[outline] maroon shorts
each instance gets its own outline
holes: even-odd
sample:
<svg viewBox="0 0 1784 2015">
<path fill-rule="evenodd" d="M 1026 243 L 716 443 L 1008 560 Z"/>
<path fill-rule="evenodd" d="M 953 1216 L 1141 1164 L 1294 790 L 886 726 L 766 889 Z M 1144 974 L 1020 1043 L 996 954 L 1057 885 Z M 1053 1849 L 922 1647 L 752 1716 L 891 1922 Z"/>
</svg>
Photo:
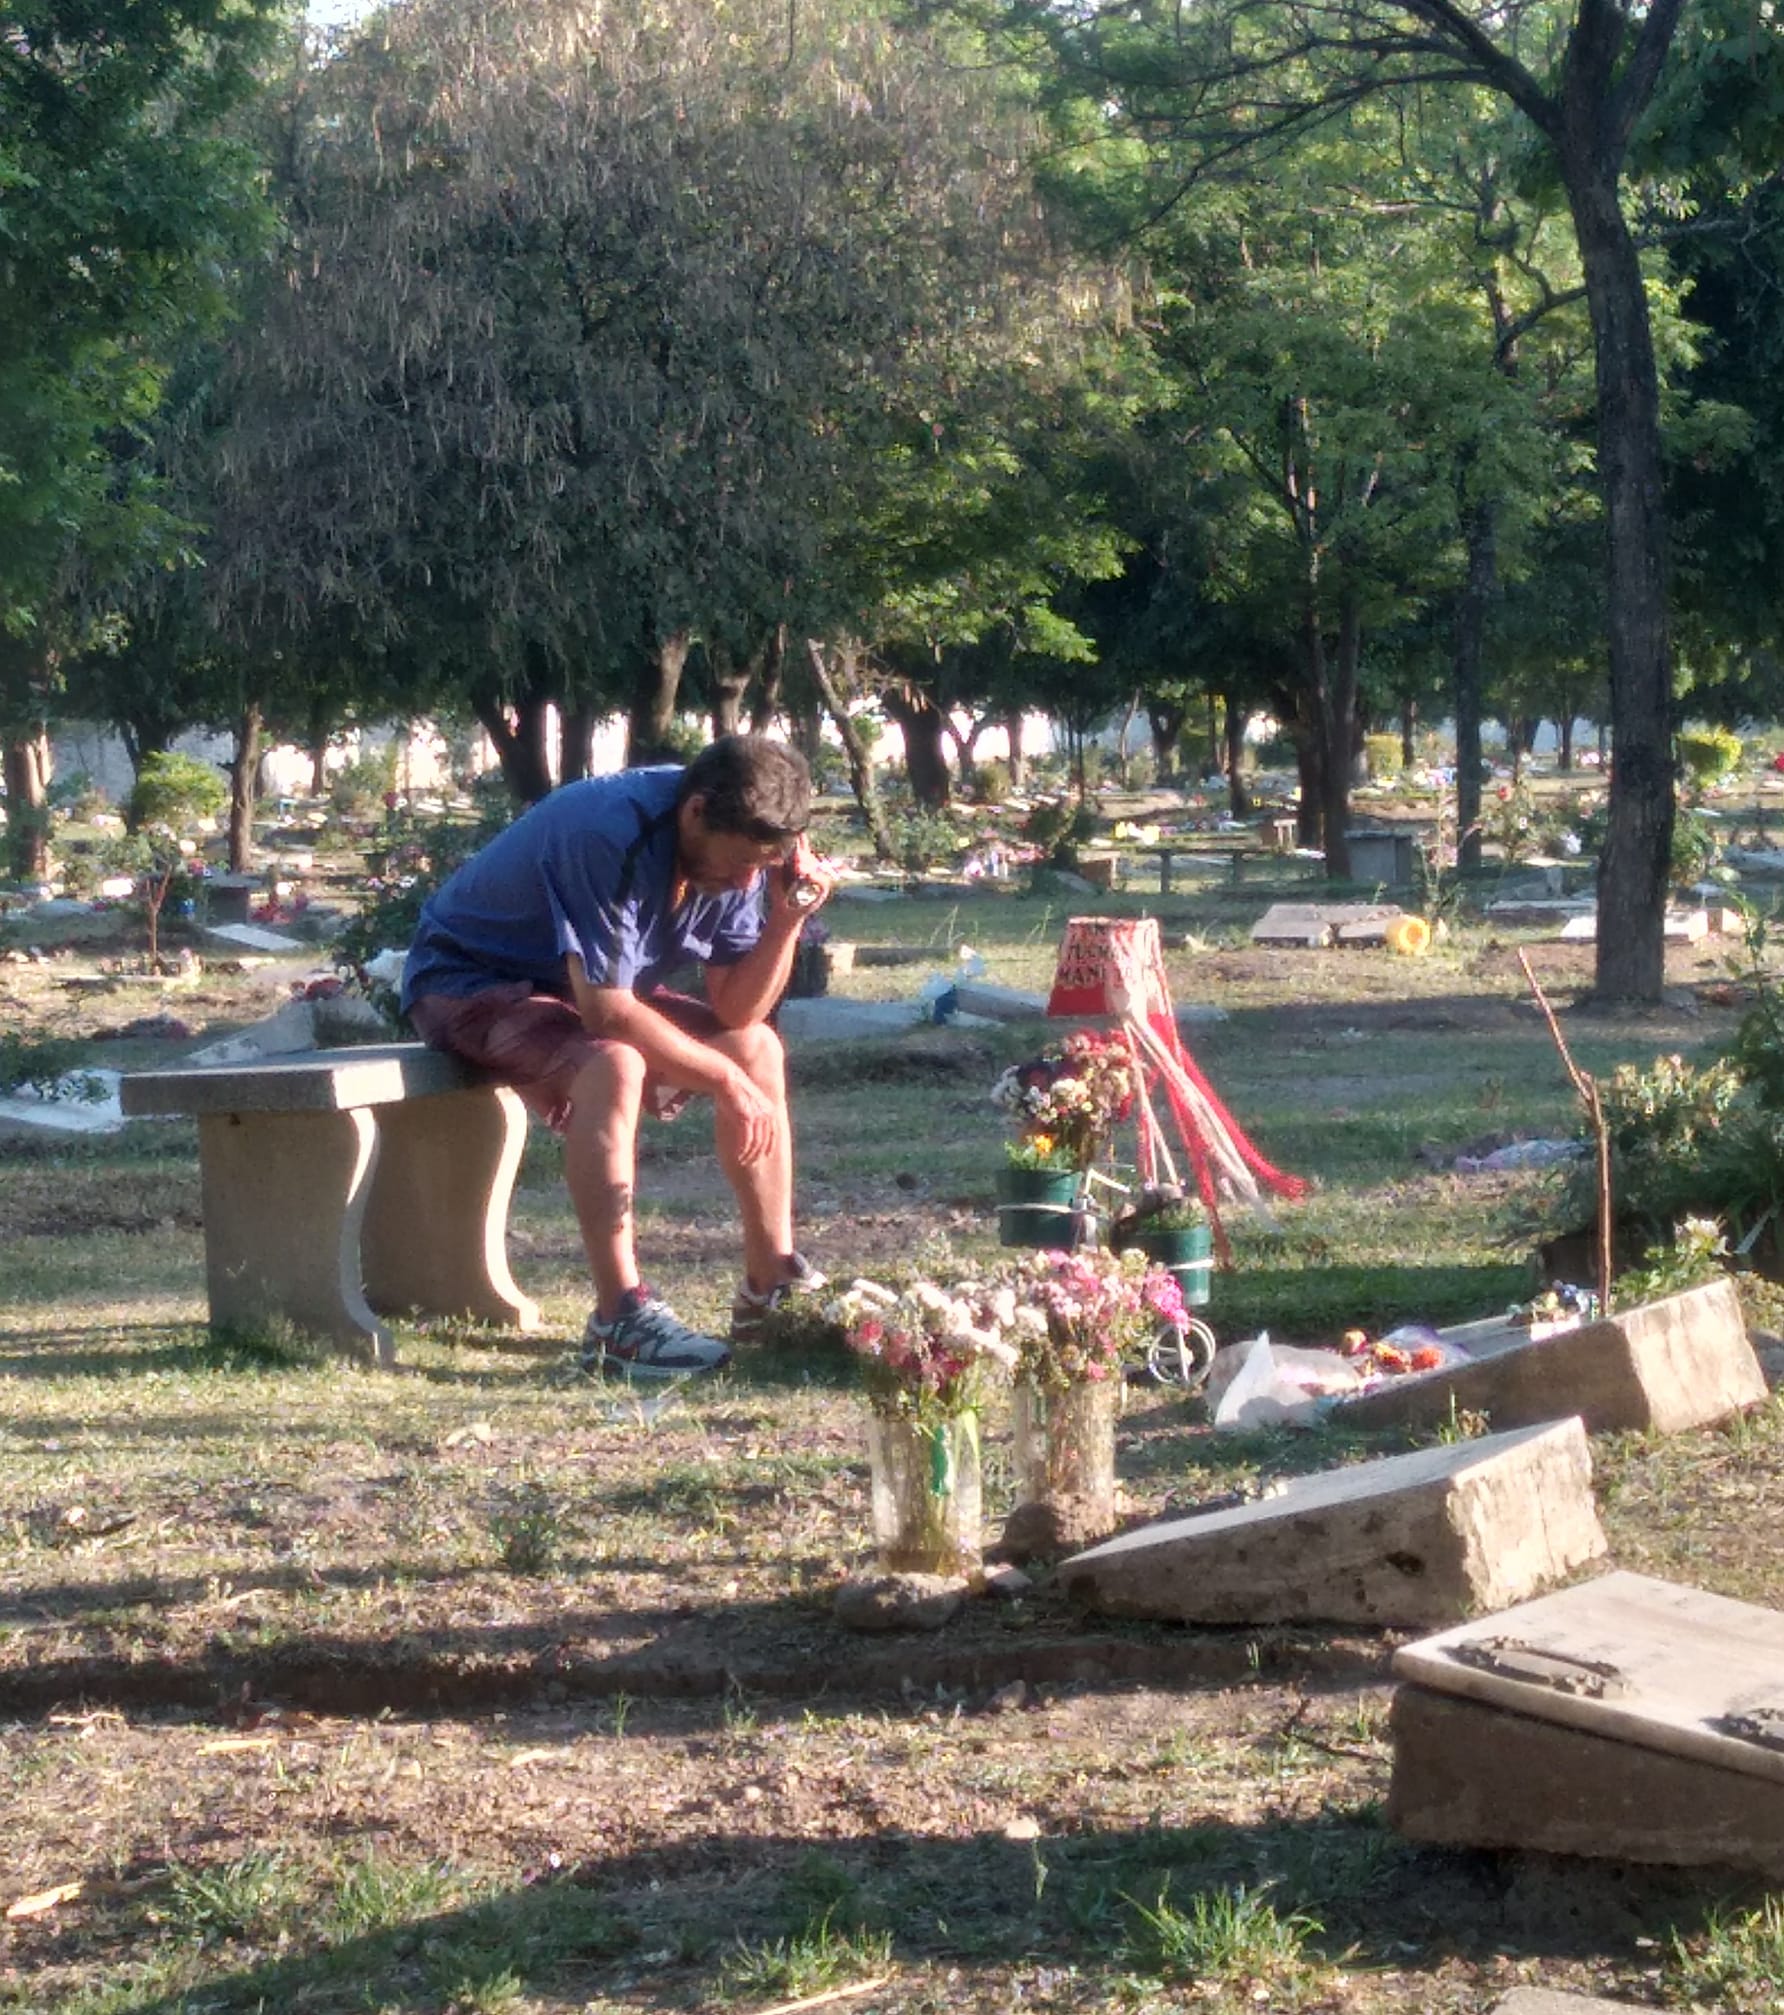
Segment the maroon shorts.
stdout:
<svg viewBox="0 0 1784 2015">
<path fill-rule="evenodd" d="M 408 1019 L 424 1042 L 489 1072 L 516 1091 L 529 1108 L 560 1132 L 570 1115 L 570 1088 L 577 1072 L 609 1042 L 587 1031 L 573 1002 L 536 991 L 529 982 L 498 983 L 467 996 L 423 995 L 412 1004 Z M 684 1033 L 704 1042 L 723 1032 L 725 1026 L 708 1003 L 662 988 L 640 995 L 641 1000 Z M 646 1109 L 661 1118 L 672 1118 L 693 1094 L 649 1079 L 646 1088 Z"/>
</svg>

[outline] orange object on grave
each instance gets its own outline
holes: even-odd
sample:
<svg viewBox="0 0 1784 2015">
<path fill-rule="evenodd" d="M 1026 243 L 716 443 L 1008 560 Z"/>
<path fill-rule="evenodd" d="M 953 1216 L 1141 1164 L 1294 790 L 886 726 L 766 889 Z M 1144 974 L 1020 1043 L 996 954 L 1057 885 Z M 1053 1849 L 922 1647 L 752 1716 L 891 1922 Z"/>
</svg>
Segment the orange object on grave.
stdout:
<svg viewBox="0 0 1784 2015">
<path fill-rule="evenodd" d="M 1080 917 L 1069 919 L 1046 1009 L 1048 1017 L 1074 1018 L 1136 1014 L 1149 1020 L 1158 1011 L 1171 1012 L 1158 924 L 1155 918 L 1119 919 Z"/>
<path fill-rule="evenodd" d="M 1136 1112 L 1141 1180 L 1149 1185 L 1173 1165 L 1149 1085 L 1156 1082 L 1186 1152 L 1194 1184 L 1209 1212 L 1217 1254 L 1224 1262 L 1229 1255 L 1219 1209 L 1221 1194 L 1256 1203 L 1265 1189 L 1288 1199 L 1305 1194 L 1306 1182 L 1273 1167 L 1247 1139 L 1181 1041 L 1165 971 L 1157 919 L 1069 918 L 1046 1011 L 1051 1018 L 1113 1017 L 1121 1023 L 1137 1075 Z"/>
</svg>

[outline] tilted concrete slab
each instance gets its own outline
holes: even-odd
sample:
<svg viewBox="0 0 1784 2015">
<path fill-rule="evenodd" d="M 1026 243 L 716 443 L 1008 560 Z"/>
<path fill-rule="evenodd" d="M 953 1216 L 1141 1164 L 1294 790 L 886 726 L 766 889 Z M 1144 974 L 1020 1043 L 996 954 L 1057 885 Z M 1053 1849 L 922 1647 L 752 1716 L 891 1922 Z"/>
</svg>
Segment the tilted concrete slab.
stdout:
<svg viewBox="0 0 1784 2015">
<path fill-rule="evenodd" d="M 1593 1996 L 1583 1996 L 1542 1988 L 1522 1987 L 1513 1990 L 1494 2005 L 1491 2015 L 1638 2015 L 1637 2005 Z"/>
<path fill-rule="evenodd" d="M 1289 1480 L 1281 1493 L 1240 1507 L 1154 1523 L 1064 1561 L 1058 1575 L 1070 1595 L 1103 1614 L 1215 1623 L 1309 1620 L 1412 1626 L 1467 1617 L 1517 1601 L 1599 1555 L 1606 1549 L 1590 1486 L 1590 1454 L 1582 1423 L 1573 1418 Z"/>
<path fill-rule="evenodd" d="M 1332 1422 L 1361 1427 L 1440 1425 L 1462 1411 L 1481 1413 L 1498 1430 L 1577 1413 L 1590 1431 L 1654 1430 L 1664 1434 L 1713 1423 L 1766 1397 L 1767 1383 L 1747 1335 L 1734 1283 L 1725 1278 L 1602 1320 L 1527 1342 L 1501 1338 L 1493 1353 L 1472 1362 L 1399 1379 L 1333 1408 Z"/>
</svg>

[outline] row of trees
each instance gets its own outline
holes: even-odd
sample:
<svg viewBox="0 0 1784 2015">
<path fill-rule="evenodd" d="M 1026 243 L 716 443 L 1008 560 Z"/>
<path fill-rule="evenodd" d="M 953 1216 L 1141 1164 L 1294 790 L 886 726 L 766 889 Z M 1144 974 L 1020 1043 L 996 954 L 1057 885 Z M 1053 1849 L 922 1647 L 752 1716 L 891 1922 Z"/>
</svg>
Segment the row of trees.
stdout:
<svg viewBox="0 0 1784 2015">
<path fill-rule="evenodd" d="M 31 276 L 29 329 L 0 335 L 0 708 L 15 859 L 29 838 L 43 722 L 59 706 L 118 722 L 137 754 L 196 722 L 235 729 L 237 843 L 262 735 L 318 742 L 352 719 L 472 710 L 522 799 L 547 790 L 546 709 L 566 720 L 564 776 L 579 772 L 593 719 L 623 710 L 635 760 L 656 756 L 691 698 L 715 723 L 829 711 L 864 778 L 852 711 L 871 693 L 903 730 L 918 795 L 945 799 L 955 710 L 980 723 L 1042 705 L 1077 733 L 1137 700 L 1163 747 L 1217 694 L 1231 736 L 1263 709 L 1290 725 L 1302 775 L 1302 832 L 1343 875 L 1352 757 L 1367 719 L 1454 715 L 1463 792 L 1477 787 L 1482 713 L 1607 716 L 1616 749 L 1598 982 L 1613 997 L 1658 993 L 1676 694 L 1723 718 L 1763 709 L 1775 635 L 1777 258 L 1769 161 L 1778 48 L 1761 11 L 1720 2 L 1331 0 L 1315 13 L 1236 0 L 1108 12 L 983 0 L 915 23 L 861 0 L 611 7 L 602 0 L 405 0 L 328 47 L 189 0 L 123 8 L 140 55 L 120 70 L 109 7 L 41 0 L 0 60 L 0 111 L 31 115 L 0 147 L 0 186 L 70 189 L 38 243 L 0 232 L 0 263 Z"/>
</svg>

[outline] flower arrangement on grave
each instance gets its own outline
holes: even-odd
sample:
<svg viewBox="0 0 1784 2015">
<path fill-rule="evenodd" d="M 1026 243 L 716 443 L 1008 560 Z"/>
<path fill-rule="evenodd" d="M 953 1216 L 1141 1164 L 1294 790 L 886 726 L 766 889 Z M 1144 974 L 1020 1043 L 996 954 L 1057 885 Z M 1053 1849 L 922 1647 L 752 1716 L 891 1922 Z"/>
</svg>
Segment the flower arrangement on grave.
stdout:
<svg viewBox="0 0 1784 2015">
<path fill-rule="evenodd" d="M 1122 1036 L 1080 1029 L 1067 1036 L 1060 1047 L 1005 1070 L 992 1089 L 992 1100 L 1012 1116 L 1017 1130 L 1007 1149 L 1011 1166 L 1088 1171 L 1110 1142 L 1116 1126 L 1131 1114 L 1135 1090 L 1131 1055 Z"/>
<path fill-rule="evenodd" d="M 1151 1265 L 1139 1252 L 1036 1252 L 1005 1270 L 1018 1304 L 1010 1328 L 1018 1349 L 1014 1415 L 1017 1506 L 1005 1531 L 1005 1546 L 1020 1557 L 1055 1552 L 1104 1537 L 1116 1524 L 1115 1433 L 1123 1392 L 1123 1362 L 1144 1356 L 1161 1329 L 1187 1320 L 1178 1283 L 1168 1271 Z"/>
<path fill-rule="evenodd" d="M 1019 1382 L 1044 1393 L 1062 1392 L 1076 1386 L 1119 1383 L 1123 1361 L 1143 1355 L 1159 1328 L 1182 1323 L 1186 1314 L 1177 1280 L 1136 1251 L 1083 1250 L 1071 1252 L 1036 1252 L 1005 1268 L 1005 1277 L 1014 1291 L 1016 1308 L 1008 1330 L 1016 1344 L 1015 1374 Z"/>
<path fill-rule="evenodd" d="M 887 1571 L 971 1575 L 978 1570 L 981 1551 L 981 1481 L 977 1409 L 988 1383 L 1014 1369 L 1019 1352 L 1008 1334 L 1018 1303 L 1012 1290 L 974 1281 L 945 1286 L 924 1278 L 899 1291 L 865 1279 L 855 1282 L 829 1309 L 860 1363 L 870 1411 L 869 1436 L 874 1537 L 881 1564 Z"/>
</svg>

